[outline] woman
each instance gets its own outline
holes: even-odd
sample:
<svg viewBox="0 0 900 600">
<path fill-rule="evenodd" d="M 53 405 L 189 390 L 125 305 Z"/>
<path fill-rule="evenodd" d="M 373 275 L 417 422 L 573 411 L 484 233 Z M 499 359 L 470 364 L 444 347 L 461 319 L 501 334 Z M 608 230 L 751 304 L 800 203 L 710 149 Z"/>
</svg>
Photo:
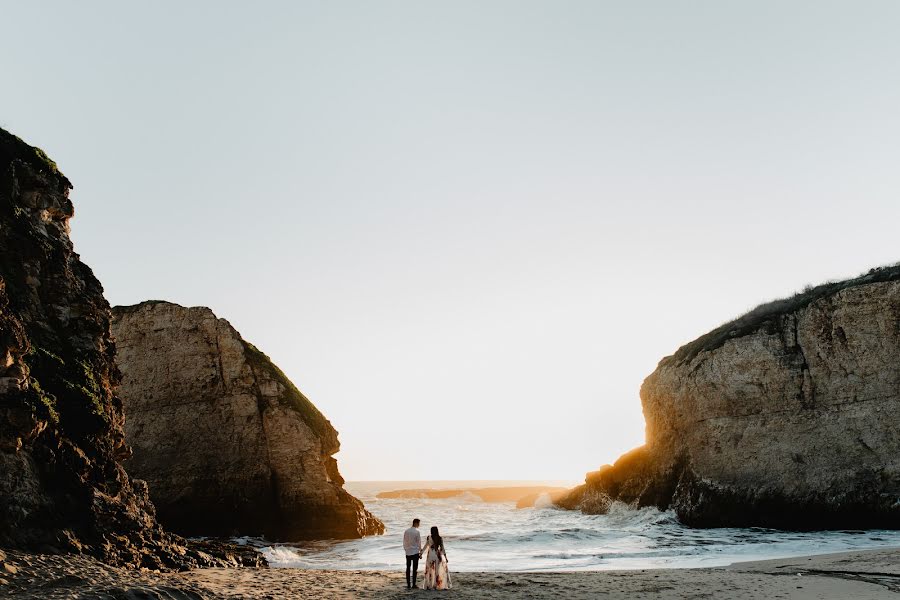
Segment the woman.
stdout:
<svg viewBox="0 0 900 600">
<path fill-rule="evenodd" d="M 423 554 L 426 558 L 425 571 L 425 589 L 430 590 L 443 590 L 451 588 L 451 584 L 448 566 L 448 561 L 442 538 L 439 533 L 438 528 L 436 526 L 431 527 L 430 534 L 427 538 Z"/>
</svg>

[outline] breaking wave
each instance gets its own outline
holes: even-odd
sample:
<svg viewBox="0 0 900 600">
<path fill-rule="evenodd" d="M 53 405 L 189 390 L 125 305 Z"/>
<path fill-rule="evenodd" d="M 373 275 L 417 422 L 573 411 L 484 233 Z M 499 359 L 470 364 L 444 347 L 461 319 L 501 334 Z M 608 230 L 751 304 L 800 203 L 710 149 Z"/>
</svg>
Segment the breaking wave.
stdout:
<svg viewBox="0 0 900 600">
<path fill-rule="evenodd" d="M 721 566 L 735 562 L 900 545 L 900 531 L 857 531 L 789 532 L 757 528 L 693 529 L 682 526 L 672 514 L 651 508 L 633 509 L 621 504 L 613 506 L 607 515 L 590 515 L 556 509 L 542 503 L 532 509 L 516 509 L 513 503 L 484 503 L 474 497 L 440 499 L 376 499 L 377 485 L 347 484 L 348 490 L 366 503 L 366 507 L 386 523 L 387 534 L 358 540 L 314 542 L 293 544 L 271 544 L 261 540 L 241 540 L 258 546 L 273 567 L 297 567 L 311 569 L 402 569 L 404 565 L 401 535 L 414 517 L 421 518 L 423 534 L 434 524 L 440 527 L 454 571 L 510 571 L 639 569 L 665 567 Z"/>
</svg>

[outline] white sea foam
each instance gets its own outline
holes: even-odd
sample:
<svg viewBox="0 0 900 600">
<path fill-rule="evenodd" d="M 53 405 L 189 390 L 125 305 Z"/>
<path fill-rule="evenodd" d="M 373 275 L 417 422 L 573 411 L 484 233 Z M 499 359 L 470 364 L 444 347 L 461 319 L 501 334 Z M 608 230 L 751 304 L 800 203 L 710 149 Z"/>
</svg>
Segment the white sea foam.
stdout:
<svg viewBox="0 0 900 600">
<path fill-rule="evenodd" d="M 460 494 L 449 499 L 457 502 L 461 502 L 472 503 L 472 502 L 481 503 L 482 501 L 481 497 L 468 491 L 465 491 Z"/>
<path fill-rule="evenodd" d="M 543 508 L 552 508 L 553 504 L 551 497 L 549 493 L 542 493 L 536 498 L 534 502 L 533 507 L 538 509 Z"/>
<path fill-rule="evenodd" d="M 398 488 L 393 484 L 349 484 L 347 489 L 365 502 L 367 507 L 385 522 L 388 533 L 359 540 L 314 542 L 286 545 L 254 540 L 273 567 L 297 567 L 311 569 L 402 569 L 404 565 L 401 536 L 413 518 L 421 518 L 423 534 L 436 524 L 445 538 L 452 569 L 459 571 L 592 570 L 714 566 L 745 560 L 754 560 L 886 546 L 900 546 L 900 531 L 879 531 L 786 532 L 761 529 L 690 529 L 679 524 L 673 514 L 646 507 L 637 511 L 623 504 L 614 505 L 607 515 L 590 515 L 555 509 L 540 501 L 535 509 L 516 509 L 514 503 L 484 503 L 475 495 L 442 499 L 375 499 L 376 492 Z M 412 487 L 429 487 L 421 482 Z"/>
<path fill-rule="evenodd" d="M 284 567 L 298 567 L 302 566 L 303 562 L 300 552 L 295 549 L 285 545 L 278 545 L 276 546 L 264 546 L 259 549 L 271 566 Z"/>
</svg>

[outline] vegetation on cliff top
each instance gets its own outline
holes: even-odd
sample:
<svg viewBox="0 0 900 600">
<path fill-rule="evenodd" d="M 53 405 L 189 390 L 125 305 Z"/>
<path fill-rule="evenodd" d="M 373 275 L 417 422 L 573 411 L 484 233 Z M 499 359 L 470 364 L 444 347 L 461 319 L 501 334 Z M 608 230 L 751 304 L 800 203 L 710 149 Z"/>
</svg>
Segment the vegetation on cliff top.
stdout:
<svg viewBox="0 0 900 600">
<path fill-rule="evenodd" d="M 48 173 L 65 178 L 59 170 L 56 164 L 42 149 L 29 145 L 20 138 L 0 127 L 0 164 L 7 164 L 16 159 L 24 161 L 39 171 Z"/>
<path fill-rule="evenodd" d="M 808 286 L 792 296 L 761 304 L 741 317 L 726 323 L 678 349 L 674 355 L 662 359 L 660 365 L 672 363 L 679 364 L 691 361 L 702 352 L 714 350 L 724 345 L 727 340 L 744 336 L 752 333 L 786 315 L 804 308 L 815 301 L 832 295 L 844 289 L 867 284 L 900 280 L 900 263 L 892 265 L 875 268 L 857 277 L 845 280 L 828 282 L 815 286 Z"/>
<path fill-rule="evenodd" d="M 285 390 L 282 400 L 285 404 L 298 412 L 307 426 L 311 428 L 316 435 L 324 440 L 330 440 L 335 447 L 337 443 L 337 434 L 330 422 L 269 357 L 254 345 L 241 337 L 239 332 L 233 331 L 240 338 L 245 351 L 245 356 L 248 362 L 254 370 L 268 372 L 271 378 L 278 382 Z M 151 299 L 132 305 L 122 305 L 114 307 L 113 311 L 120 314 L 133 313 L 145 307 L 161 304 L 181 306 L 168 301 Z"/>
<path fill-rule="evenodd" d="M 337 437 L 336 432 L 331 424 L 327 419 L 268 356 L 251 343 L 241 338 L 248 361 L 255 370 L 267 371 L 285 390 L 282 400 L 301 415 L 304 421 L 313 431 L 316 435 L 324 440 L 330 440 L 337 446 Z"/>
</svg>

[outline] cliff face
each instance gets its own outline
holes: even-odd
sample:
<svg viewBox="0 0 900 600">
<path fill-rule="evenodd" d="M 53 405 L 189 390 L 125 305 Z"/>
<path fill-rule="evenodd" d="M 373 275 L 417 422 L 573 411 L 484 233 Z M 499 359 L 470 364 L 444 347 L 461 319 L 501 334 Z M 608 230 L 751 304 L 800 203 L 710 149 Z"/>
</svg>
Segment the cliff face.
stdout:
<svg viewBox="0 0 900 600">
<path fill-rule="evenodd" d="M 129 307 L 115 307 L 112 327 L 118 349 L 118 362 L 123 373 L 122 394 L 129 417 L 125 429 L 135 454 L 125 465 L 130 473 L 147 480 L 162 523 L 181 533 L 195 535 L 265 534 L 271 540 L 350 538 L 383 533 L 384 525 L 342 488 L 343 481 L 332 456 L 339 448 L 336 431 L 326 419 L 265 355 L 245 341 L 227 321 L 217 318 L 207 307 L 186 308 L 172 303 L 152 301 Z"/>
<path fill-rule="evenodd" d="M 89 553 L 113 564 L 158 568 L 226 564 L 185 545 L 182 539 L 167 534 L 157 525 L 145 482 L 130 479 L 119 463 L 131 454 L 124 437 L 122 404 L 114 391 L 120 377 L 114 362 L 115 349 L 109 334 L 109 308 L 99 282 L 74 251 L 68 235 L 73 206 L 68 197 L 71 184 L 42 152 L 5 131 L 0 130 L 0 545 L 47 552 L 78 551 Z"/>
<path fill-rule="evenodd" d="M 640 388 L 647 433 L 647 444 L 592 475 L 559 504 L 592 512 L 604 512 L 612 500 L 674 509 L 685 524 L 700 526 L 770 526 L 786 528 L 900 527 L 900 267 L 887 267 L 850 281 L 823 285 L 788 300 L 767 305 L 681 348 L 674 356 L 664 359 Z"/>
</svg>

